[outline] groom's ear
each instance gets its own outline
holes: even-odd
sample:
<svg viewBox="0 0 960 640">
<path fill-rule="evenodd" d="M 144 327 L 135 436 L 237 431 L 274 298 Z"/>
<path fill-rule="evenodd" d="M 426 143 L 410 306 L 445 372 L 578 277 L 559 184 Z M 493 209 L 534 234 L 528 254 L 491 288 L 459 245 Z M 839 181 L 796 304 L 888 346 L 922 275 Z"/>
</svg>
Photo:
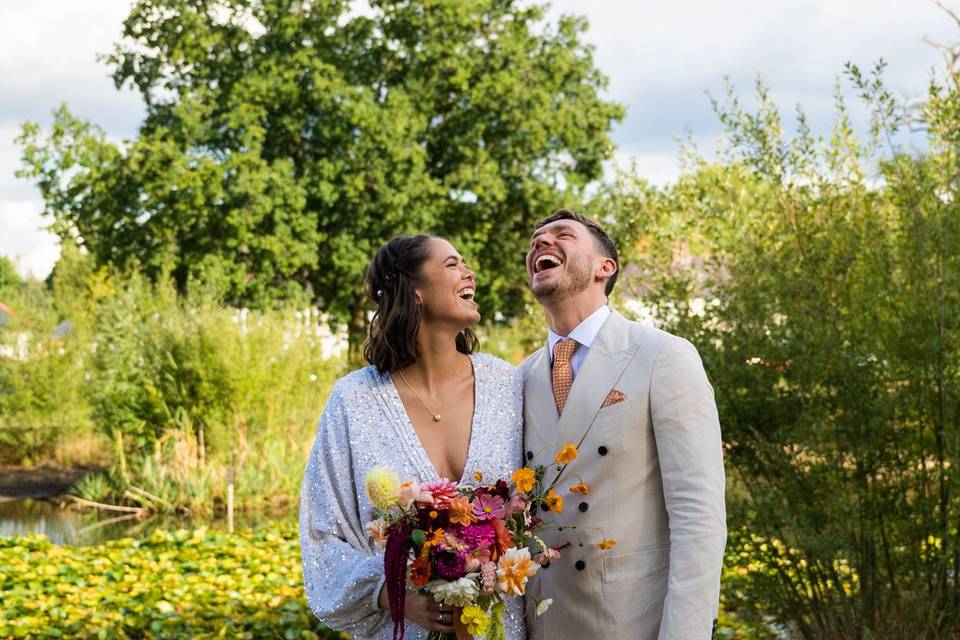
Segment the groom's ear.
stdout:
<svg viewBox="0 0 960 640">
<path fill-rule="evenodd" d="M 596 270 L 595 275 L 597 281 L 606 280 L 616 274 L 618 269 L 617 264 L 613 259 L 605 256 L 601 256 L 602 259 Z"/>
</svg>

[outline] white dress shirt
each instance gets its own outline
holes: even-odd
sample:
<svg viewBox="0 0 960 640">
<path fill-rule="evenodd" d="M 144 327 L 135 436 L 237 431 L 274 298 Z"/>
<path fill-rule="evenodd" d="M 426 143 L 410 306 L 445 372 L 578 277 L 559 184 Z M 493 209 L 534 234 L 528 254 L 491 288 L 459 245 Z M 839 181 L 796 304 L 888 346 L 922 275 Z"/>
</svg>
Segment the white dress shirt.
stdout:
<svg viewBox="0 0 960 640">
<path fill-rule="evenodd" d="M 572 330 L 568 336 L 560 336 L 548 327 L 548 352 L 552 366 L 554 345 L 563 338 L 573 338 L 578 344 L 571 357 L 571 365 L 575 377 L 595 338 L 611 313 L 610 308 L 606 305 L 602 305 Z"/>
</svg>

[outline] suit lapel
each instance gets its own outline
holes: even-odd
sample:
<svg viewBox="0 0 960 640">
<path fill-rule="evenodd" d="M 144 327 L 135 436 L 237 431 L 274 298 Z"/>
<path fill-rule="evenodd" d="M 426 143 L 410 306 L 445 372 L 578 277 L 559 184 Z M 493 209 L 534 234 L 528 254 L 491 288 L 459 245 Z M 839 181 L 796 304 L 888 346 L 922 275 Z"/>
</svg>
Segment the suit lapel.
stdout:
<svg viewBox="0 0 960 640">
<path fill-rule="evenodd" d="M 525 399 L 528 415 L 527 426 L 533 430 L 540 443 L 547 444 L 554 442 L 558 416 L 552 390 L 550 361 L 547 352 L 547 348 L 543 347 L 537 353 L 534 360 L 530 363 L 525 385 Z"/>
<path fill-rule="evenodd" d="M 572 442 L 579 447 L 596 418 L 608 394 L 619 379 L 640 344 L 629 344 L 629 330 L 627 322 L 621 315 L 614 311 L 604 324 L 593 343 L 576 376 L 558 425 L 558 434 L 562 442 Z M 548 365 L 548 391 L 552 399 L 552 391 L 549 386 L 549 369 Z"/>
</svg>

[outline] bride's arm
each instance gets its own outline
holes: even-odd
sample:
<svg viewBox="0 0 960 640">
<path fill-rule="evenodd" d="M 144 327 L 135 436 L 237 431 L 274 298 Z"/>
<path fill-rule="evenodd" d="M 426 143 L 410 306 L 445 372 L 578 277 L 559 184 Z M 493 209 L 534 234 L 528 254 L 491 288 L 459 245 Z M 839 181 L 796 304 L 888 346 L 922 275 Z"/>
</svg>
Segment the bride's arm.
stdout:
<svg viewBox="0 0 960 640">
<path fill-rule="evenodd" d="M 389 622 L 389 614 L 378 607 L 378 600 L 383 581 L 383 556 L 371 547 L 359 512 L 354 479 L 353 456 L 350 446 L 347 411 L 339 383 L 332 392 L 323 412 L 306 469 L 301 493 L 300 514 L 300 538 L 305 588 L 309 604 L 316 617 L 332 628 L 362 637 L 374 636 Z"/>
</svg>

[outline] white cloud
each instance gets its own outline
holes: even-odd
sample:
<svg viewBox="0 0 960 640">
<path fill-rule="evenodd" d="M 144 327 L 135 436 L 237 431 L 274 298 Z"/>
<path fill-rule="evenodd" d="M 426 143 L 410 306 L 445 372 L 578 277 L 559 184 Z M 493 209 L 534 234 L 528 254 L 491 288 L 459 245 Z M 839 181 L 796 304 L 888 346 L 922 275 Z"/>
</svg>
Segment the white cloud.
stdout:
<svg viewBox="0 0 960 640">
<path fill-rule="evenodd" d="M 633 153 L 622 150 L 616 151 L 613 159 L 606 168 L 607 175 L 613 175 L 617 169 L 625 171 L 631 170 L 658 186 L 663 186 L 676 180 L 680 174 L 679 155 L 676 149 L 640 151 Z"/>
<path fill-rule="evenodd" d="M 752 98 L 754 79 L 761 73 L 787 118 L 792 116 L 796 102 L 804 105 L 818 131 L 829 127 L 833 112 L 832 102 L 833 84 L 847 60 L 866 68 L 882 57 L 889 62 L 887 78 L 893 91 L 915 96 L 924 92 L 931 68 L 940 66 L 940 54 L 922 41 L 925 35 L 941 41 L 956 41 L 957 28 L 933 3 L 910 0 L 726 0 L 682 0 L 654 3 L 621 0 L 587 3 L 577 0 L 553 0 L 552 16 L 562 12 L 587 16 L 591 26 L 586 39 L 595 45 L 595 62 L 610 77 L 609 96 L 627 106 L 627 116 L 614 135 L 619 147 L 638 152 L 645 147 L 660 146 L 689 126 L 699 140 L 712 138 L 721 130 L 704 91 L 722 95 L 724 76 L 729 76 L 741 98 Z"/>
<path fill-rule="evenodd" d="M 45 229 L 50 223 L 40 215 L 41 205 L 37 199 L 0 201 L 0 254 L 12 258 L 21 275 L 44 278 L 49 274 L 59 256 L 60 250 L 58 238 L 51 232 Z"/>
</svg>

